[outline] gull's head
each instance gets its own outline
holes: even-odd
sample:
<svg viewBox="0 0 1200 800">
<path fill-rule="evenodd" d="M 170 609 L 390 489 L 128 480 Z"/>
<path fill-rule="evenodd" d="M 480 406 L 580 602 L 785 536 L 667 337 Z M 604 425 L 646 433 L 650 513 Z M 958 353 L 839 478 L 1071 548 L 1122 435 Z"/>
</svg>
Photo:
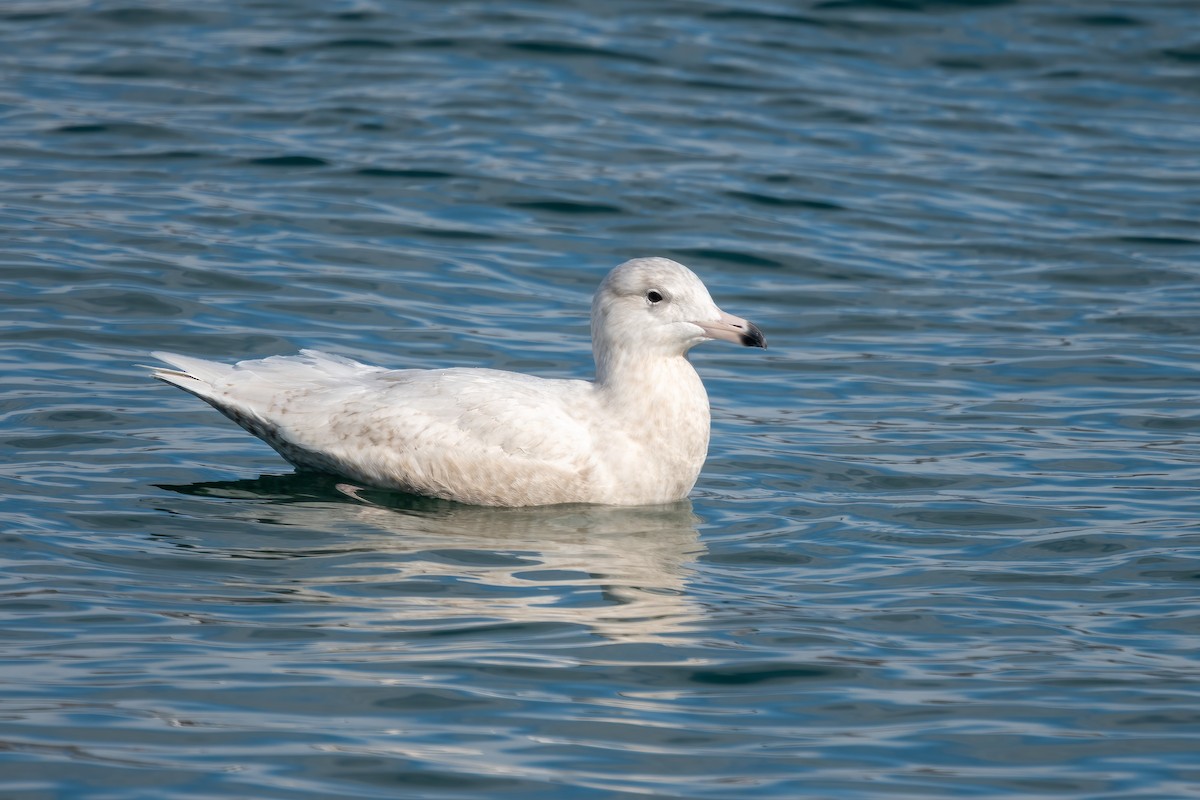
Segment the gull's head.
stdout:
<svg viewBox="0 0 1200 800">
<path fill-rule="evenodd" d="M 594 298 L 592 310 L 592 339 L 598 361 L 620 349 L 665 356 L 678 356 L 705 340 L 719 339 L 753 347 L 766 347 L 765 339 L 758 327 L 746 320 L 723 312 L 714 302 L 704 284 L 690 269 L 672 260 L 658 257 L 632 259 L 613 269 L 601 284 Z"/>
</svg>

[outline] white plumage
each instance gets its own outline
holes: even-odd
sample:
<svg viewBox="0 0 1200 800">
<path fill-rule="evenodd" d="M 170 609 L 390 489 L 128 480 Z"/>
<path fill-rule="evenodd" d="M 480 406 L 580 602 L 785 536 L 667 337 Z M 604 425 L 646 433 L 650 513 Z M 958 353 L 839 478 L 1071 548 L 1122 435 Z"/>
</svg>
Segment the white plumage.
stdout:
<svg viewBox="0 0 1200 800">
<path fill-rule="evenodd" d="M 720 311 L 697 275 L 665 257 L 630 260 L 610 272 L 595 295 L 591 312 L 596 381 L 556 380 L 488 369 L 389 370 L 310 350 L 230 365 L 163 352 L 153 354 L 176 369 L 156 369 L 153 376 L 200 397 L 272 447 L 298 468 L 341 474 L 366 484 L 477 505 L 524 506 L 570 503 L 645 505 L 679 501 L 692 489 L 706 456 L 710 425 L 708 395 L 685 353 L 701 340 L 722 339 L 765 348 L 763 335 L 754 324 Z"/>
</svg>

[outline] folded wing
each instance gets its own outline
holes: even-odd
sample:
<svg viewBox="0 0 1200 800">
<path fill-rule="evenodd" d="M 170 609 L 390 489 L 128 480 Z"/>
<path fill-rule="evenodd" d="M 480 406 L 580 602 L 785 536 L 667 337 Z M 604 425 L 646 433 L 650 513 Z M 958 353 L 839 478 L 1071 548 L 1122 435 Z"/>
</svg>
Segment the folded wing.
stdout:
<svg viewBox="0 0 1200 800">
<path fill-rule="evenodd" d="M 405 491 L 483 505 L 528 505 L 565 502 L 591 502 L 597 479 L 594 442 L 595 401 L 589 382 L 554 380 L 486 369 L 388 370 L 313 351 L 302 351 L 301 355 L 240 362 L 232 366 L 168 353 L 154 354 L 177 369 L 159 369 L 154 376 L 196 395 L 260 438 L 298 467 L 342 474 L 375 485 L 386 485 Z"/>
</svg>

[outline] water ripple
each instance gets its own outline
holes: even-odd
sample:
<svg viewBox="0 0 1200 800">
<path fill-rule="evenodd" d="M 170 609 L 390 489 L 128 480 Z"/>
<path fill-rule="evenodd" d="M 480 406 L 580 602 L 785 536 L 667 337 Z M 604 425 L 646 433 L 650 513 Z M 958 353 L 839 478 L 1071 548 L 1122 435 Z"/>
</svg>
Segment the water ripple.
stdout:
<svg viewBox="0 0 1200 800">
<path fill-rule="evenodd" d="M 266 3 L 256 5 L 9 2 L 0 12 L 7 30 L 0 112 L 1 281 L 0 448 L 4 740 L 0 786 L 11 797 L 692 797 L 1183 797 L 1195 792 L 1196 678 L 1200 348 L 1196 43 L 1189 8 L 1163 0 L 1118 9 L 991 0 L 837 0 L 790 8 L 771 2 L 604 6 Z M 772 341 L 765 355 L 707 346 L 693 353 L 715 407 L 712 456 L 690 503 L 656 509 L 485 510 L 349 488 L 328 477 L 288 474 L 275 454 L 191 399 L 152 385 L 139 365 L 158 347 L 231 360 L 313 346 L 392 366 L 478 365 L 587 378 L 587 300 L 608 267 L 641 253 L 673 256 L 698 269 L 723 307 L 756 320 Z"/>
</svg>

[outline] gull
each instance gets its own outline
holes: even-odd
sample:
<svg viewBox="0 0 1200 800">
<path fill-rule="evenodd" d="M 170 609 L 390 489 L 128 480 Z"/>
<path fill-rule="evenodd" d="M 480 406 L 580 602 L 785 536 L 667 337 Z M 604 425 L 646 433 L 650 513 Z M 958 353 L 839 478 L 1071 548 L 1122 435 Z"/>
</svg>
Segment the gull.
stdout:
<svg viewBox="0 0 1200 800">
<path fill-rule="evenodd" d="M 702 281 L 686 266 L 662 257 L 628 260 L 608 273 L 594 296 L 590 318 L 595 380 L 549 379 L 487 368 L 387 369 L 316 351 L 227 364 L 166 352 L 152 354 L 173 368 L 154 368 L 152 376 L 198 397 L 265 442 L 298 469 L 336 474 L 371 486 L 480 506 L 522 507 L 571 503 L 634 506 L 673 503 L 688 496 L 707 456 L 711 425 L 708 395 L 686 353 L 706 340 L 723 340 L 750 347 L 767 347 L 760 328 L 718 308 Z"/>
</svg>

